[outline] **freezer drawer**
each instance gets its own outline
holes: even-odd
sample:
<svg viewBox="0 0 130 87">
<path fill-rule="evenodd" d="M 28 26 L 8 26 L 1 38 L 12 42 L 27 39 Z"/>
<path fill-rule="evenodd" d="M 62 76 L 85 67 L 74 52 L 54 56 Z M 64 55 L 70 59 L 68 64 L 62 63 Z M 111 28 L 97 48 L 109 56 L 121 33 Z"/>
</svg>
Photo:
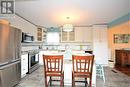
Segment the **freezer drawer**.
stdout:
<svg viewBox="0 0 130 87">
<path fill-rule="evenodd" d="M 18 61 L 17 62 L 6 65 L 2 67 L 0 67 L 0 87 L 12 87 L 17 84 L 18 84 L 21 79 L 21 63 L 22 62 Z"/>
</svg>

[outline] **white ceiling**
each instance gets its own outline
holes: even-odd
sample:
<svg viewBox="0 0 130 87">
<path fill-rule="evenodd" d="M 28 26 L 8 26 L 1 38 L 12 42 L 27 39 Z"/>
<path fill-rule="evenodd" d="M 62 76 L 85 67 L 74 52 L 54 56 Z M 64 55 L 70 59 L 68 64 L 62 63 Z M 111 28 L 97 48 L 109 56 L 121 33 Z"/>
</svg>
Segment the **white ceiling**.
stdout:
<svg viewBox="0 0 130 87">
<path fill-rule="evenodd" d="M 47 27 L 56 27 L 64 24 L 65 23 L 71 23 L 74 25 L 86 25 L 93 24 L 108 23 L 113 20 L 130 12 L 129 5 L 130 0 L 16 0 L 16 4 L 15 8 L 17 13 L 29 20 L 38 25 L 44 26 Z M 67 20 L 66 17 L 70 17 L 71 18 Z"/>
</svg>

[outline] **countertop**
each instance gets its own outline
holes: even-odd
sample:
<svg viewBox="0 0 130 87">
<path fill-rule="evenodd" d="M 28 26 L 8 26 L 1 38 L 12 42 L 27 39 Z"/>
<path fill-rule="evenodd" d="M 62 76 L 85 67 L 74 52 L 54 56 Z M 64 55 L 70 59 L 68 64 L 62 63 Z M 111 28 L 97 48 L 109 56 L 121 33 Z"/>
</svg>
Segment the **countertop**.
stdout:
<svg viewBox="0 0 130 87">
<path fill-rule="evenodd" d="M 28 54 L 28 51 L 21 51 L 21 55 Z"/>
<path fill-rule="evenodd" d="M 53 52 L 54 51 L 61 52 L 65 52 L 67 50 L 51 50 L 39 49 L 35 49 L 33 50 L 31 50 L 21 51 L 21 55 L 27 54 L 31 51 L 36 51 L 34 50 L 41 52 L 39 51 L 46 51 L 50 52 L 48 51 Z M 88 51 L 92 52 L 92 50 L 73 50 L 71 51 L 75 52 L 78 51 L 76 52 L 84 51 Z"/>
</svg>

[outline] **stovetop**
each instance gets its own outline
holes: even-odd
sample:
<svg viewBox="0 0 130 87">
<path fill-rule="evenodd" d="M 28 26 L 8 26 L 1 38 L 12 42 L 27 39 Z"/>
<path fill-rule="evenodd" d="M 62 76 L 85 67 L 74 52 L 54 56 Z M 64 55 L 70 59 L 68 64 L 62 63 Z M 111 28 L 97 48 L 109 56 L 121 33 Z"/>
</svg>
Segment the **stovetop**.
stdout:
<svg viewBox="0 0 130 87">
<path fill-rule="evenodd" d="M 26 53 L 30 54 L 34 54 L 39 53 L 40 50 L 38 49 L 34 49 L 36 50 L 33 50 L 21 51 L 21 54 L 26 54 Z"/>
</svg>

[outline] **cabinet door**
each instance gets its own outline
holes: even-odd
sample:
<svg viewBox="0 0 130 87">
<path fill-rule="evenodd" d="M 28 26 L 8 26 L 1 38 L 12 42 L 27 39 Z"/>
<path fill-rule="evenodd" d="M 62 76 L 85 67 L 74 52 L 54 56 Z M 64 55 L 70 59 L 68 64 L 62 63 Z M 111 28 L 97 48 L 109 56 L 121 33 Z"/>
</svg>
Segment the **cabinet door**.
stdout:
<svg viewBox="0 0 130 87">
<path fill-rule="evenodd" d="M 24 77 L 28 71 L 28 54 L 25 54 L 21 56 L 21 77 Z"/>
<path fill-rule="evenodd" d="M 75 27 L 75 41 L 78 42 L 92 42 L 92 28 L 90 27 Z"/>
<path fill-rule="evenodd" d="M 128 65 L 130 65 L 130 51 L 127 52 L 128 61 Z"/>
<path fill-rule="evenodd" d="M 39 64 L 42 65 L 43 65 L 43 57 L 44 51 L 40 51 L 39 54 Z"/>
<path fill-rule="evenodd" d="M 83 29 L 83 42 L 92 42 L 92 28 L 90 27 L 83 27 L 82 31 Z"/>
<path fill-rule="evenodd" d="M 71 42 L 75 41 L 75 32 L 74 31 L 70 32 L 62 31 L 61 34 L 61 41 L 64 42 Z"/>
<path fill-rule="evenodd" d="M 75 30 L 75 41 L 78 42 L 83 42 L 83 28 L 81 27 L 76 27 L 74 28 Z"/>
<path fill-rule="evenodd" d="M 115 53 L 116 54 L 115 56 L 116 60 L 115 58 L 116 62 L 116 65 L 121 65 L 121 51 L 120 50 L 116 50 Z"/>
<path fill-rule="evenodd" d="M 72 42 L 70 41 L 75 41 L 75 34 L 73 30 L 72 32 L 68 32 L 69 34 L 69 41 Z"/>
<path fill-rule="evenodd" d="M 108 44 L 107 29 L 107 25 L 106 27 L 104 26 L 99 26 L 95 25 L 94 27 L 93 25 L 93 52 L 95 56 L 96 61 L 97 63 L 107 65 L 108 63 Z"/>
<path fill-rule="evenodd" d="M 68 36 L 67 32 L 62 31 L 62 41 L 67 41 L 68 39 L 67 40 Z"/>
<path fill-rule="evenodd" d="M 43 28 L 43 42 L 46 42 L 46 38 L 47 32 L 45 28 Z"/>
<path fill-rule="evenodd" d="M 42 35 L 43 31 L 42 28 L 38 28 L 37 31 L 37 41 L 42 41 L 43 39 L 42 40 L 43 37 L 43 33 Z"/>
</svg>

